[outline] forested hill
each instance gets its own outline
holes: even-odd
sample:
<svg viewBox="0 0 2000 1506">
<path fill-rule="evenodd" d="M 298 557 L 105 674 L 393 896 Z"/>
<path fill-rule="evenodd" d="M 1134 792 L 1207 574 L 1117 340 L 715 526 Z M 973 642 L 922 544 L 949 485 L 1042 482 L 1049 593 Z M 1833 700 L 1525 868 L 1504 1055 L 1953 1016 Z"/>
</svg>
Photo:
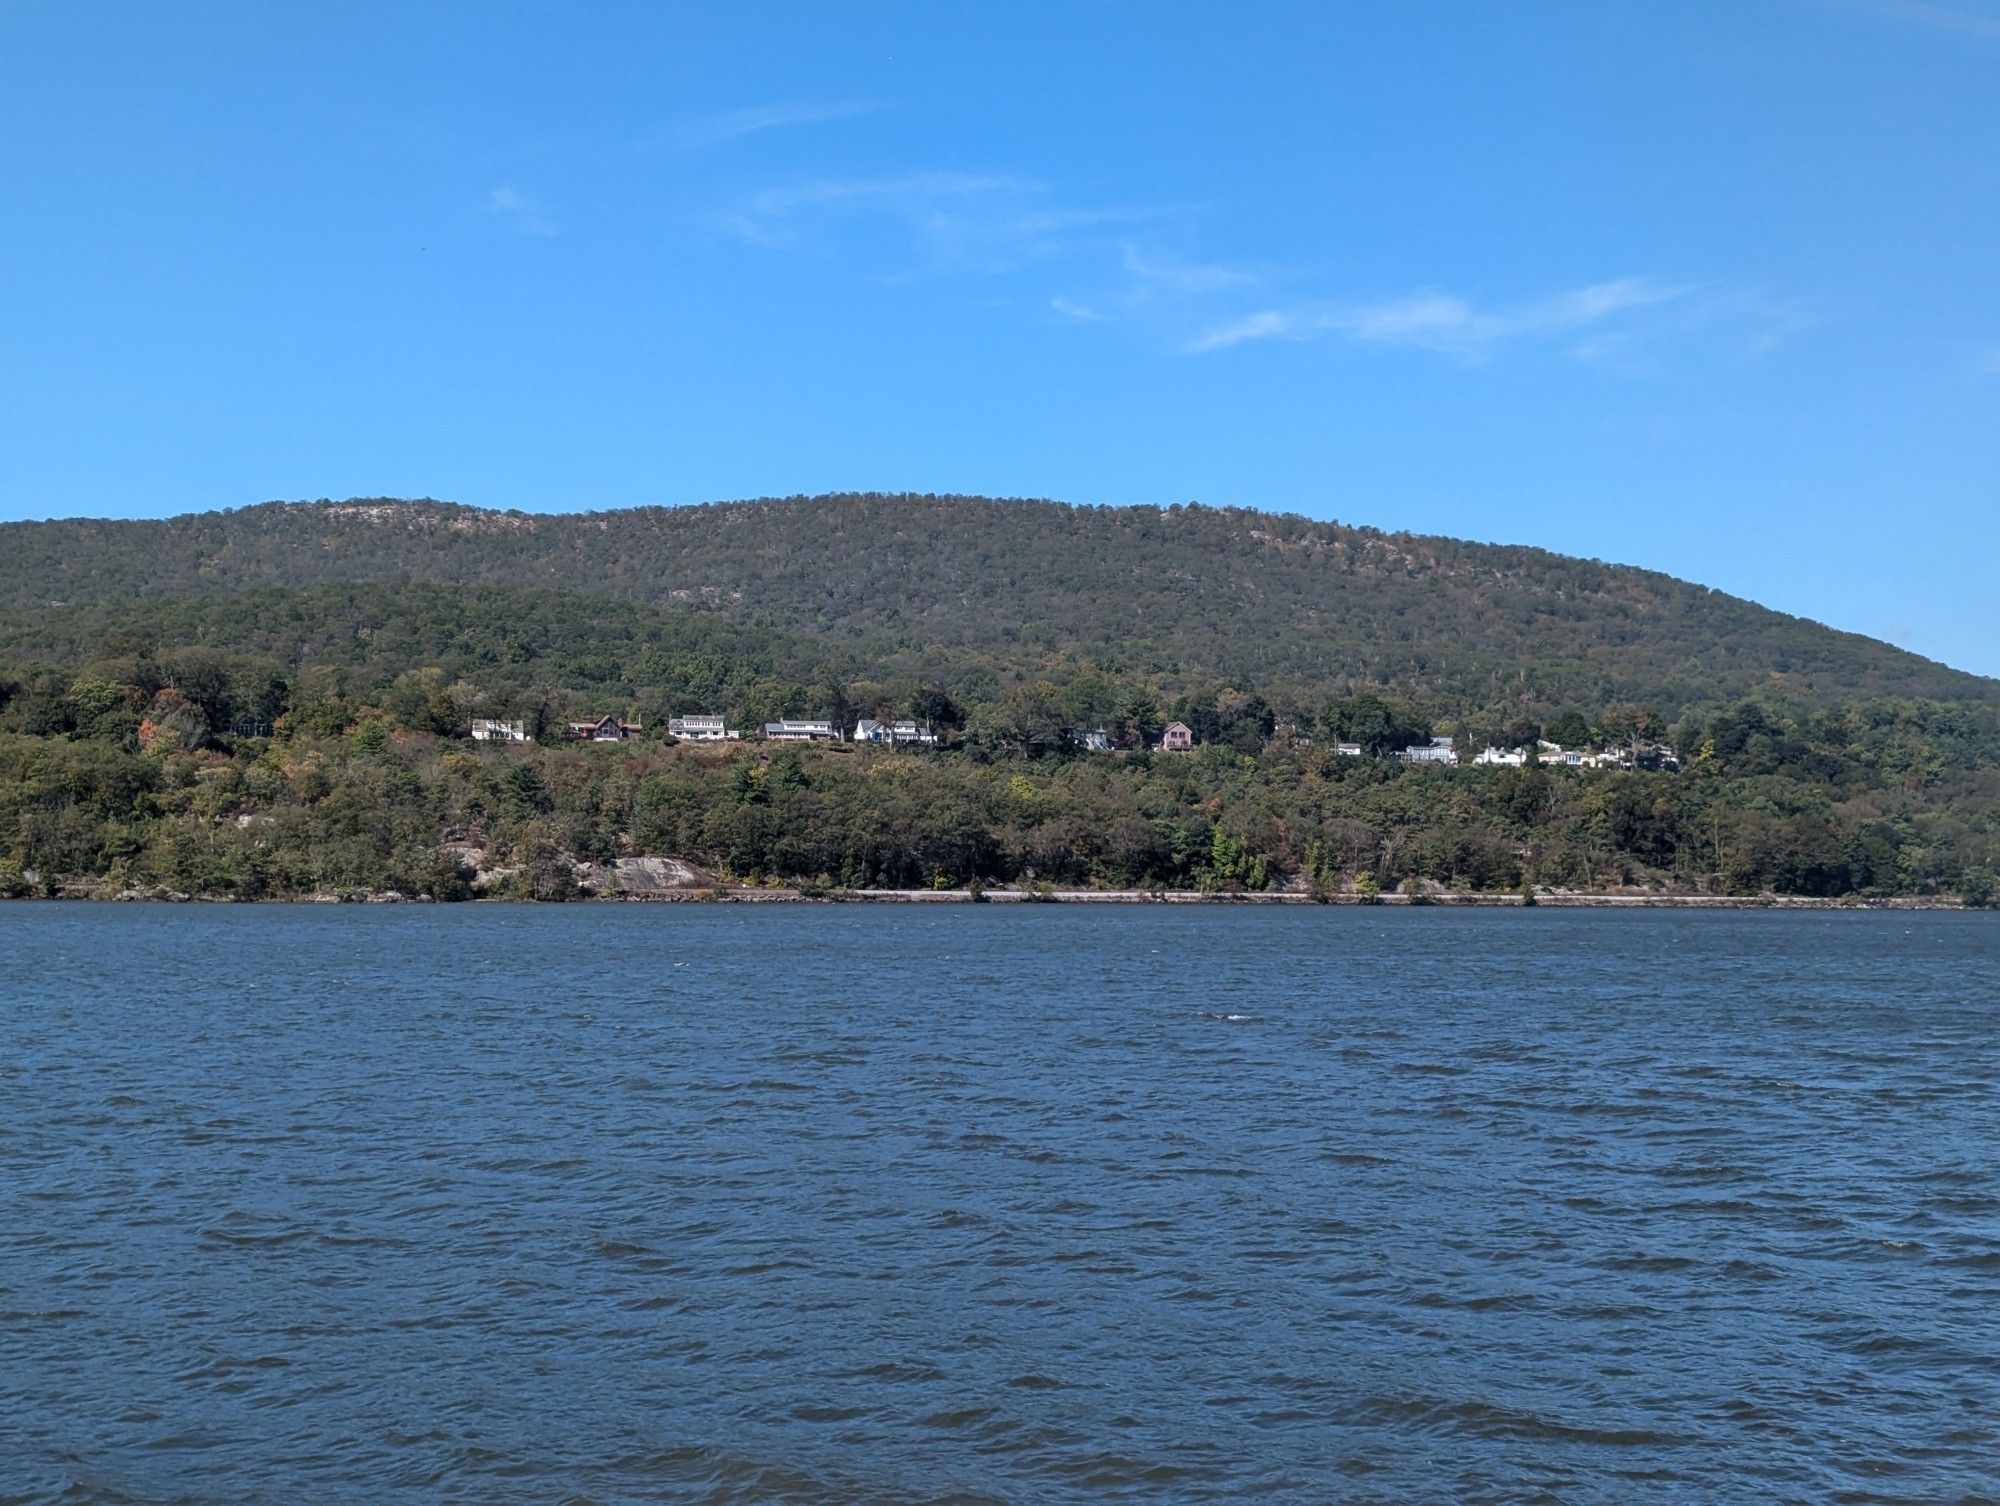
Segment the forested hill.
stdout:
<svg viewBox="0 0 2000 1506">
<path fill-rule="evenodd" d="M 1668 712 L 1761 691 L 1812 700 L 1883 696 L 2000 702 L 2000 683 L 1650 571 L 1545 553 L 1207 506 L 1102 508 L 966 497 L 864 494 L 547 516 L 388 500 L 265 505 L 158 521 L 64 521 L 0 525 L 0 610 L 16 633 L 54 608 L 109 608 L 134 627 L 149 600 L 369 582 L 446 583 L 555 592 L 700 615 L 851 655 L 875 652 L 904 665 L 928 655 L 1026 672 L 1057 658 L 1155 678 L 1331 691 L 1386 685 L 1446 711 L 1643 701 Z"/>
</svg>

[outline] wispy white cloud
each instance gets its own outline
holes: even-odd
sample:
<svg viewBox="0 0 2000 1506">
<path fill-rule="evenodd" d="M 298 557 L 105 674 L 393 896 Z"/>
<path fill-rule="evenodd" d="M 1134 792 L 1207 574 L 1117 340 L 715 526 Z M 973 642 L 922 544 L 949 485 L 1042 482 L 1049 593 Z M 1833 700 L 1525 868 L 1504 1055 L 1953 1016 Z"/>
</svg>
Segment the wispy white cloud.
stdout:
<svg viewBox="0 0 2000 1506">
<path fill-rule="evenodd" d="M 808 178 L 763 187 L 702 218 L 710 232 L 755 246 L 867 263 L 877 281 L 918 274 L 990 276 L 1054 269 L 1032 305 L 1070 324 L 1132 329 L 1188 353 L 1206 353 L 1255 342 L 1337 339 L 1363 345 L 1424 350 L 1475 365 L 1513 347 L 1547 347 L 1612 374 L 1667 375 L 1682 356 L 1760 356 L 1825 319 L 1805 300 L 1766 297 L 1746 289 L 1636 275 L 1588 283 L 1518 302 L 1489 304 L 1433 288 L 1374 301 L 1279 296 L 1278 290 L 1301 284 L 1298 272 L 1188 255 L 1198 216 L 1188 205 L 1075 204 L 1041 179 L 1006 173 L 927 171 L 874 176 Z"/>
<path fill-rule="evenodd" d="M 546 236 L 555 234 L 553 225 L 545 216 L 536 202 L 511 185 L 501 185 L 490 192 L 488 199 L 489 209 L 512 225 L 519 234 Z"/>
<path fill-rule="evenodd" d="M 1319 315 L 1270 309 L 1252 313 L 1213 327 L 1190 341 L 1186 347 L 1189 353 L 1204 353 L 1248 342 L 1275 339 L 1302 340 L 1332 332 L 1332 325 L 1323 321 Z"/>
<path fill-rule="evenodd" d="M 2000 345 L 1993 345 L 1986 348 L 1975 357 L 1973 368 L 1976 375 L 1989 378 L 2000 378 Z"/>
<path fill-rule="evenodd" d="M 769 103 L 677 121 L 657 138 L 658 143 L 683 151 L 702 150 L 771 130 L 828 123 L 873 113 L 885 108 L 881 101 L 863 100 L 815 101 L 811 100 Z"/>
<path fill-rule="evenodd" d="M 1099 242 L 1092 248 L 1100 254 L 1093 260 L 1080 260 L 1075 273 L 1093 278 L 1083 296 L 1063 295 L 1053 300 L 1051 306 L 1073 319 L 1185 329 L 1189 322 L 1213 314 L 1219 302 L 1230 294 L 1240 294 L 1262 282 L 1262 276 L 1245 268 L 1212 261 L 1200 261 L 1127 239 L 1112 247 Z M 1103 259 L 1115 249 L 1117 267 L 1107 269 Z"/>
<path fill-rule="evenodd" d="M 1050 299 L 1050 308 L 1055 312 L 1074 322 L 1102 322 L 1106 316 L 1093 307 L 1063 296 L 1059 295 Z"/>
<path fill-rule="evenodd" d="M 1709 288 L 1701 289 L 1689 304 L 1689 323 L 1694 326 L 1729 329 L 1739 332 L 1745 355 L 1764 356 L 1802 334 L 1827 325 L 1833 318 L 1819 300 L 1797 296 L 1777 297 L 1749 288 Z"/>
<path fill-rule="evenodd" d="M 2000 11 L 1942 4 L 1931 0 L 1844 0 L 1847 6 L 1890 19 L 1935 30 L 1979 37 L 1992 41 L 2000 41 Z"/>
<path fill-rule="evenodd" d="M 1188 351 L 1199 354 L 1257 340 L 1308 340 L 1337 336 L 1365 343 L 1421 348 L 1470 360 L 1482 359 L 1502 344 L 1581 331 L 1626 312 L 1681 299 L 1689 289 L 1643 277 L 1628 277 L 1563 291 L 1542 299 L 1486 310 L 1459 297 L 1431 290 L 1377 302 L 1353 304 L 1316 303 L 1255 311 L 1207 330 L 1188 343 Z"/>
<path fill-rule="evenodd" d="M 1205 263 L 1187 260 L 1155 250 L 1147 250 L 1127 241 L 1121 249 L 1122 267 L 1136 282 L 1145 287 L 1176 294 L 1202 294 L 1249 286 L 1257 281 L 1256 275 L 1244 269 L 1219 263 Z"/>
<path fill-rule="evenodd" d="M 712 229 L 756 245 L 773 248 L 818 248 L 828 243 L 835 222 L 871 221 L 890 226 L 916 245 L 931 270 L 1004 271 L 1070 254 L 1082 236 L 1102 228 L 1147 218 L 1157 211 L 1131 206 L 1077 206 L 1060 203 L 1042 181 L 1005 174 L 925 172 L 873 178 L 821 179 L 763 189 L 709 219 Z"/>
<path fill-rule="evenodd" d="M 819 179 L 762 189 L 713 217 L 715 228 L 756 245 L 781 248 L 801 245 L 815 219 L 877 214 L 926 224 L 949 216 L 955 206 L 1025 201 L 1044 192 L 1042 184 L 1008 176 L 928 172 L 885 177 Z"/>
</svg>

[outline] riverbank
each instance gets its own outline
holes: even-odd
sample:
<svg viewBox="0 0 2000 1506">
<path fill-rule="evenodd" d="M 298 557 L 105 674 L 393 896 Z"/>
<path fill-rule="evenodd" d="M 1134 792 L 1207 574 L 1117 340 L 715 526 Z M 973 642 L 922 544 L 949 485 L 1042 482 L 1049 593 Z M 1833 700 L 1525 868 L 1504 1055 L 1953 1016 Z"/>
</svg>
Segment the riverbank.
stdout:
<svg viewBox="0 0 2000 1506">
<path fill-rule="evenodd" d="M 984 890 L 799 889 L 787 887 L 710 885 L 580 895 L 569 904 L 703 904 L 1022 905 L 1045 904 L 1115 906 L 1176 905 L 1255 907 L 1312 905 L 1461 908 L 1749 909 L 1830 911 L 1851 910 L 1937 911 L 1970 909 L 1957 897 L 1815 897 L 1767 894 L 1738 896 L 1539 890 L 1530 898 L 1517 893 L 1442 892 L 1367 896 L 1347 892 L 1318 894 L 1301 891 L 1236 892 L 993 888 Z M 326 892 L 251 901 L 162 890 L 129 889 L 110 893 L 81 886 L 62 886 L 56 892 L 18 897 L 67 901 L 223 904 L 437 904 L 431 896 L 364 890 Z M 464 902 L 483 905 L 536 903 L 529 899 L 479 897 Z"/>
</svg>

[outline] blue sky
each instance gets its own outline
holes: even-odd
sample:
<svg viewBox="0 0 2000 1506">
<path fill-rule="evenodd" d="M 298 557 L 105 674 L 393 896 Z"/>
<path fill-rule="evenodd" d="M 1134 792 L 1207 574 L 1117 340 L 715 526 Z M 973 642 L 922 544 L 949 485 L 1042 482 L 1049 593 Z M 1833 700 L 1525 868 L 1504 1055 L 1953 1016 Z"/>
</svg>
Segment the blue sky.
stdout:
<svg viewBox="0 0 2000 1506">
<path fill-rule="evenodd" d="M 1990 674 L 2000 673 L 2000 11 L 1992 0 L 1659 0 L 1655 3 L 1174 4 L 211 4 L 0 7 L 0 517 L 150 516 L 281 498 L 397 494 L 547 511 L 845 489 L 962 491 L 1115 503 L 1205 500 L 1554 549 L 1661 568 Z"/>
</svg>

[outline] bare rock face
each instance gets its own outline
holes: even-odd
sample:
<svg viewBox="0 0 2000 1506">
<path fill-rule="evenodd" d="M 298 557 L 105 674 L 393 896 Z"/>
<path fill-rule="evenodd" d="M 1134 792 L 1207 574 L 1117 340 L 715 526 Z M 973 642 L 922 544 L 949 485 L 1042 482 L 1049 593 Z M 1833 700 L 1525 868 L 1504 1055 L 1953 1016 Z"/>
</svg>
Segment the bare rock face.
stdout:
<svg viewBox="0 0 2000 1506">
<path fill-rule="evenodd" d="M 682 859 L 658 857 L 628 857 L 601 863 L 581 865 L 580 876 L 586 892 L 604 895 L 620 894 L 637 897 L 652 893 L 706 886 L 710 881 Z"/>
</svg>

